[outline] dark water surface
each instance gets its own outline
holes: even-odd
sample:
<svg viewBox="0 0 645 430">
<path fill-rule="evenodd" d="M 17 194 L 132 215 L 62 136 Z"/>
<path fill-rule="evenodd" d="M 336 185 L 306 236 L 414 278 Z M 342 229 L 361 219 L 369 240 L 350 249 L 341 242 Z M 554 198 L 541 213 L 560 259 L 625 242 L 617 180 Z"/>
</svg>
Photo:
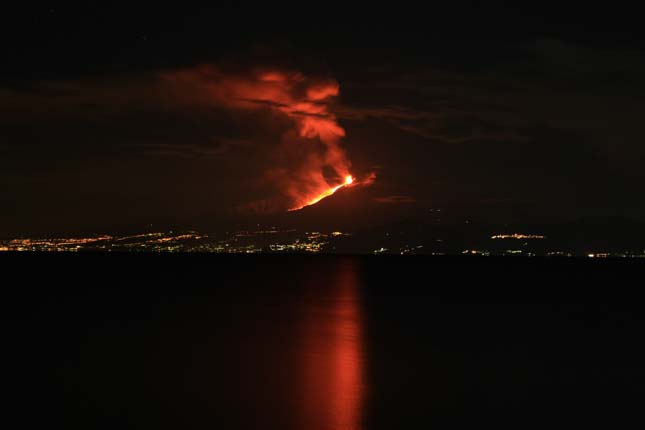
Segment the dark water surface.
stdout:
<svg viewBox="0 0 645 430">
<path fill-rule="evenodd" d="M 456 428 L 475 425 L 507 425 L 519 428 L 535 425 L 605 423 L 641 419 L 645 390 L 643 280 L 645 265 L 634 261 L 533 260 L 444 258 L 270 257 L 76 255 L 42 256 L 8 255 L 0 259 L 5 277 L 3 359 L 7 416 L 21 420 L 15 428 L 45 428 L 278 429 L 339 429 Z"/>
</svg>

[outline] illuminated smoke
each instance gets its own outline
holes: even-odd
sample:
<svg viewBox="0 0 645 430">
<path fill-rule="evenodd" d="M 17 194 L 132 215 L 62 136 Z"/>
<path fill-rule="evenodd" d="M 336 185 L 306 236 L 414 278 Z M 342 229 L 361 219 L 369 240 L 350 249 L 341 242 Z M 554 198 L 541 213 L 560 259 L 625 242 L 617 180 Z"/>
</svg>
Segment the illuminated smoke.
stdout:
<svg viewBox="0 0 645 430">
<path fill-rule="evenodd" d="M 295 129 L 283 135 L 284 145 L 308 145 L 306 156 L 298 161 L 298 166 L 287 169 L 283 166 L 275 166 L 266 173 L 268 180 L 274 181 L 281 191 L 289 200 L 288 210 L 297 210 L 316 203 L 342 188 L 356 183 L 350 172 L 351 164 L 339 143 L 345 132 L 330 109 L 332 101 L 339 93 L 339 84 L 333 79 L 308 77 L 300 73 L 271 70 L 257 70 L 249 74 L 241 75 L 227 74 L 212 66 L 203 66 L 197 69 L 170 73 L 163 76 L 180 84 L 197 85 L 198 93 L 191 95 L 202 98 L 205 102 L 243 110 L 269 110 L 291 119 Z"/>
</svg>

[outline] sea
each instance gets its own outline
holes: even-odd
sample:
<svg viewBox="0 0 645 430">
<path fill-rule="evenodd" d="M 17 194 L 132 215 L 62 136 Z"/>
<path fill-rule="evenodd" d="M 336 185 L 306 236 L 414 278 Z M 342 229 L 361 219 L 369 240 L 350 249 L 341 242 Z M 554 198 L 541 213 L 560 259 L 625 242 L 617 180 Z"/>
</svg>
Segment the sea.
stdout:
<svg viewBox="0 0 645 430">
<path fill-rule="evenodd" d="M 3 417 L 9 428 L 122 429 L 260 429 L 343 430 L 567 426 L 575 429 L 592 423 L 616 427 L 642 421 L 645 396 L 645 309 L 643 299 L 645 260 L 621 260 L 391 256 L 227 256 L 207 254 L 6 254 L 0 260 L 3 281 L 2 318 Z"/>
</svg>

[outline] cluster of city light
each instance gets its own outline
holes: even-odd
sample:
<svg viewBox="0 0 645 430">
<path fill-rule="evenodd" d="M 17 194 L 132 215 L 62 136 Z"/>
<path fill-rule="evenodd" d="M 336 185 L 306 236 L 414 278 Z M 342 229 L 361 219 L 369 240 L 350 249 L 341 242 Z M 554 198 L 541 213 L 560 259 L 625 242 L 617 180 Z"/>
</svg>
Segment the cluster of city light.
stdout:
<svg viewBox="0 0 645 430">
<path fill-rule="evenodd" d="M 275 227 L 267 230 L 244 230 L 230 233 L 225 240 L 200 242 L 185 249 L 186 252 L 223 253 L 321 253 L 329 243 L 330 238 L 336 238 L 350 235 L 347 233 L 336 231 L 330 233 L 318 232 L 306 232 L 300 235 L 296 234 L 296 230 L 279 230 Z M 280 241 L 270 236 L 280 236 Z"/>
<path fill-rule="evenodd" d="M 273 244 L 269 245 L 269 250 L 272 252 L 293 252 L 297 253 L 302 252 L 313 253 L 317 253 L 321 252 L 322 248 L 326 243 L 308 242 L 301 242 L 297 241 L 290 244 Z"/>
<path fill-rule="evenodd" d="M 178 233 L 171 231 L 169 232 L 158 232 L 118 237 L 111 243 L 101 249 L 108 251 L 119 251 L 123 250 L 130 251 L 161 252 L 179 252 L 186 251 L 188 243 L 198 241 L 209 237 L 196 232 Z"/>
<path fill-rule="evenodd" d="M 423 245 L 413 246 L 409 246 L 407 245 L 401 248 L 400 249 L 400 255 L 413 255 L 419 253 L 424 247 Z"/>
<path fill-rule="evenodd" d="M 305 238 L 301 239 L 297 239 L 289 243 L 274 243 L 269 246 L 269 252 L 289 252 L 298 253 L 302 252 L 309 253 L 321 253 L 329 243 L 330 236 L 334 238 L 347 235 L 346 233 L 335 231 L 329 234 L 320 232 L 305 232 Z"/>
<path fill-rule="evenodd" d="M 596 252 L 587 254 L 587 258 L 645 258 L 645 250 L 641 253 L 627 252 Z"/>
<path fill-rule="evenodd" d="M 41 252 L 56 251 L 62 251 L 73 252 L 79 250 L 85 246 L 92 245 L 111 240 L 112 236 L 105 235 L 96 237 L 84 238 L 44 238 L 34 239 L 30 238 L 16 239 L 0 242 L 0 251 L 37 251 Z"/>
<path fill-rule="evenodd" d="M 486 256 L 490 256 L 490 252 L 486 250 L 469 249 L 467 250 L 462 251 L 462 255 L 469 255 Z"/>
<path fill-rule="evenodd" d="M 324 232 L 316 231 L 298 233 L 294 230 L 265 229 L 259 228 L 255 231 L 251 230 L 235 231 L 217 239 L 197 232 L 156 232 L 125 236 L 101 235 L 72 238 L 28 238 L 0 240 L 0 251 L 72 252 L 89 251 L 114 252 L 185 252 L 242 254 L 265 253 L 317 253 L 334 252 L 340 243 L 338 239 L 352 234 L 339 231 Z M 384 243 L 375 247 L 354 251 L 376 254 L 392 254 L 411 255 L 415 254 L 440 255 L 455 253 L 478 256 L 524 256 L 610 258 L 645 258 L 645 251 L 626 250 L 609 252 L 605 250 L 589 250 L 584 252 L 567 249 L 535 250 L 527 248 L 528 244 L 524 242 L 523 247 L 508 246 L 501 249 L 466 249 L 462 251 L 452 251 L 448 249 L 438 249 L 433 246 L 434 242 L 444 243 L 442 239 L 436 239 L 433 243 L 417 244 L 398 244 Z M 493 239 L 544 239 L 542 235 L 516 234 L 495 235 Z"/>
<path fill-rule="evenodd" d="M 149 233 L 134 235 L 117 237 L 113 240 L 118 241 L 122 241 L 138 239 L 148 239 L 154 237 L 162 237 L 166 233 L 162 233 L 158 232 L 156 233 Z"/>
<path fill-rule="evenodd" d="M 545 239 L 546 237 L 542 235 L 526 234 L 521 234 L 516 233 L 512 234 L 501 234 L 492 236 L 491 239 L 495 240 L 498 239 L 513 239 L 517 240 L 534 239 Z"/>
<path fill-rule="evenodd" d="M 193 232 L 185 234 L 175 234 L 171 233 L 150 233 L 126 236 L 116 236 L 106 235 L 77 238 L 36 238 L 14 239 L 6 241 L 0 241 L 0 251 L 24 251 L 47 252 L 77 252 L 87 250 L 108 251 L 137 250 L 157 252 L 171 252 L 183 250 L 184 243 L 188 241 L 196 241 L 207 237 Z"/>
<path fill-rule="evenodd" d="M 207 236 L 203 236 L 192 234 L 185 234 L 181 235 L 168 237 L 163 237 L 156 239 L 154 239 L 147 242 L 152 244 L 156 243 L 162 243 L 175 242 L 183 240 L 199 240 L 203 238 L 207 238 Z"/>
<path fill-rule="evenodd" d="M 550 251 L 546 253 L 546 256 L 551 257 L 573 257 L 573 253 L 565 251 Z"/>
</svg>

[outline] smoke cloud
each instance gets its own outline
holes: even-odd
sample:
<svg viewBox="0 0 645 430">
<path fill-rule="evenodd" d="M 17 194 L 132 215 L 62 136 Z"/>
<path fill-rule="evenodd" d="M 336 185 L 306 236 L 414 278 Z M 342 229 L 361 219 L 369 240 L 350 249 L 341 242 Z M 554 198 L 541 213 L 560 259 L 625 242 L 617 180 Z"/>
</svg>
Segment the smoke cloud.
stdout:
<svg viewBox="0 0 645 430">
<path fill-rule="evenodd" d="M 214 66 L 202 66 L 194 69 L 163 73 L 162 80 L 171 83 L 175 96 L 193 102 L 197 101 L 231 109 L 253 111 L 266 111 L 287 120 L 292 126 L 281 136 L 283 159 L 263 173 L 263 178 L 275 184 L 287 202 L 287 209 L 298 208 L 306 205 L 318 196 L 343 183 L 350 174 L 351 164 L 340 143 L 346 132 L 330 109 L 339 92 L 339 84 L 334 79 L 306 76 L 302 73 L 265 69 L 258 69 L 245 73 L 227 73 Z M 248 208 L 275 208 L 276 204 L 264 202 L 260 205 L 251 203 Z"/>
</svg>

